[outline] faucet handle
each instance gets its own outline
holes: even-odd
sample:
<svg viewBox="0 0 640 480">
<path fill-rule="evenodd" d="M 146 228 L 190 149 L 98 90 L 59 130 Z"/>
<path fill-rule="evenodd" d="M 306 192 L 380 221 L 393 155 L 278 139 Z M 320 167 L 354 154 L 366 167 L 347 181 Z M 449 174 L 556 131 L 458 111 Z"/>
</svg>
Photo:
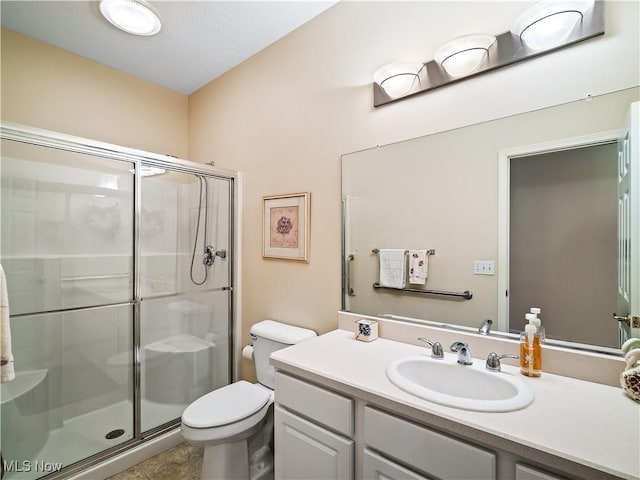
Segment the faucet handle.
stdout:
<svg viewBox="0 0 640 480">
<path fill-rule="evenodd" d="M 442 344 L 439 342 L 433 342 L 423 337 L 419 337 L 416 339 L 425 342 L 431 347 L 432 351 L 431 357 L 435 359 L 443 359 L 444 357 Z"/>
<path fill-rule="evenodd" d="M 517 355 L 509 354 L 499 355 L 495 352 L 491 352 L 487 358 L 486 364 L 486 368 L 491 371 L 501 371 L 501 367 L 500 360 L 503 358 L 510 358 L 517 359 L 520 357 Z"/>
</svg>

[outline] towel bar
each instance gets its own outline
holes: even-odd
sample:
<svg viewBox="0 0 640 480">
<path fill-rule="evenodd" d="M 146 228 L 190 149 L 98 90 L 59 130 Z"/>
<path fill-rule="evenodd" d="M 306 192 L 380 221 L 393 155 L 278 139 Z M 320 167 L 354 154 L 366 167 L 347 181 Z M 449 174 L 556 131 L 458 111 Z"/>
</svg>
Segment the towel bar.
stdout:
<svg viewBox="0 0 640 480">
<path fill-rule="evenodd" d="M 435 249 L 430 249 L 426 251 L 427 255 L 435 255 Z M 381 249 L 375 248 L 371 250 L 373 254 L 379 254 L 380 250 Z M 405 250 L 404 254 L 408 254 L 409 250 Z"/>
<path fill-rule="evenodd" d="M 453 297 L 469 300 L 473 297 L 472 291 L 466 290 L 463 292 L 452 292 L 432 290 L 428 290 L 405 288 L 399 289 L 391 287 L 387 287 L 383 286 L 376 282 L 372 285 L 374 289 L 386 289 L 404 293 L 413 293 L 431 295 Z"/>
</svg>

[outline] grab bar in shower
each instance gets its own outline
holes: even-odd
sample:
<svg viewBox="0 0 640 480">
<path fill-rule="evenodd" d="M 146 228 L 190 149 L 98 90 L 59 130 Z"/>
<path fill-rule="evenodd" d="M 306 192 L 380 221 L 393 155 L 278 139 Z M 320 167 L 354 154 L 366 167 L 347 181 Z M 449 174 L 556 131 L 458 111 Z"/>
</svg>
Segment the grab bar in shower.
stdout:
<svg viewBox="0 0 640 480">
<path fill-rule="evenodd" d="M 463 292 L 455 292 L 432 290 L 415 289 L 409 288 L 405 288 L 397 289 L 399 288 L 389 287 L 383 286 L 376 282 L 372 285 L 374 289 L 385 289 L 395 291 L 401 293 L 412 293 L 429 295 L 450 297 L 459 298 L 466 300 L 470 300 L 473 296 L 473 292 L 466 290 Z"/>
<path fill-rule="evenodd" d="M 121 274 L 115 274 L 93 275 L 75 276 L 71 276 L 61 277 L 60 280 L 62 282 L 83 281 L 92 280 L 106 280 L 119 279 L 132 278 L 132 273 L 123 273 Z"/>
</svg>

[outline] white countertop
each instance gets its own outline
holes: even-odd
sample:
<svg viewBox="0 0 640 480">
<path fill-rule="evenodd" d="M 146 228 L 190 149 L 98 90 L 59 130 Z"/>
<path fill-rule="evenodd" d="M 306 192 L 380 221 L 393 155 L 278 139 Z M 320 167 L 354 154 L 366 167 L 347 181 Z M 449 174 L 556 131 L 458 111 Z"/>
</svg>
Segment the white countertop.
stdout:
<svg viewBox="0 0 640 480">
<path fill-rule="evenodd" d="M 546 373 L 539 378 L 530 378 L 520 375 L 518 368 L 503 364 L 502 371 L 517 375 L 533 390 L 535 397 L 534 403 L 522 410 L 504 413 L 489 413 L 461 410 L 426 401 L 404 392 L 392 384 L 386 377 L 385 368 L 392 360 L 408 355 L 429 354 L 430 349 L 381 338 L 369 343 L 354 340 L 353 331 L 336 330 L 308 341 L 274 352 L 270 360 L 277 368 L 299 375 L 309 374 L 313 381 L 327 380 L 327 386 L 340 386 L 344 392 L 356 396 L 363 393 L 413 409 L 553 455 L 577 463 L 623 478 L 640 479 L 640 405 L 624 395 L 623 389 Z M 485 359 L 473 359 L 483 363 Z"/>
</svg>

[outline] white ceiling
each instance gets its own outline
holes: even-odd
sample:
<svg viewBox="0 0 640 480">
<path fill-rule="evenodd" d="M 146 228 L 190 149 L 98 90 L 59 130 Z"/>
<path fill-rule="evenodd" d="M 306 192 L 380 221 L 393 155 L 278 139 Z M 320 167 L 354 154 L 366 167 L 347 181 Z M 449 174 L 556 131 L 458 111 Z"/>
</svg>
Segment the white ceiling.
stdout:
<svg viewBox="0 0 640 480">
<path fill-rule="evenodd" d="M 68 1 L 0 0 L 0 22 L 3 27 L 36 39 L 43 42 L 185 94 L 190 94 L 287 34 L 336 3 L 337 0 L 280 0 L 274 1 L 212 0 L 148 1 L 159 14 L 162 21 L 162 29 L 156 36 L 141 37 L 128 34 L 117 29 L 101 16 L 97 1 L 72 0 Z"/>
</svg>

